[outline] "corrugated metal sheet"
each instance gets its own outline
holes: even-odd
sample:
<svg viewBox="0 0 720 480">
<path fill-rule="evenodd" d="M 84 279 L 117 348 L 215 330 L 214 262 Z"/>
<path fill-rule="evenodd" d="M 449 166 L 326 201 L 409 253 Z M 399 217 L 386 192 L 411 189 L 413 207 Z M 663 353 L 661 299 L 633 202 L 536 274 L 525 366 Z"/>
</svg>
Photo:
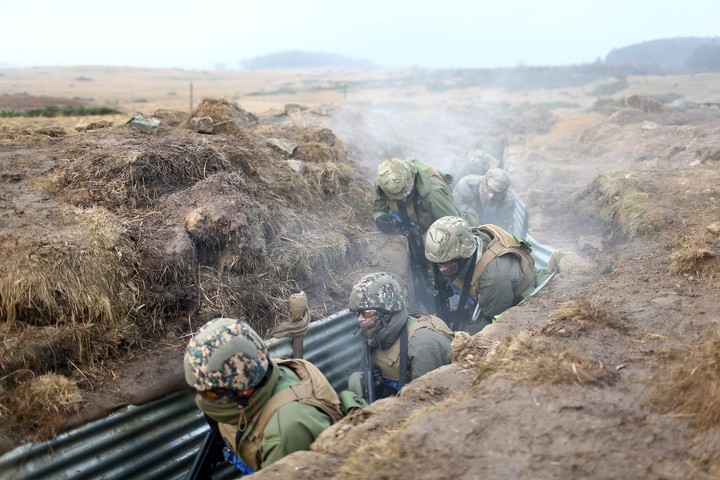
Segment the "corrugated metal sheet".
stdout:
<svg viewBox="0 0 720 480">
<path fill-rule="evenodd" d="M 208 428 L 203 418 L 195 406 L 192 391 L 186 390 L 140 406 L 129 406 L 102 419 L 61 435 L 50 441 L 22 446 L 0 457 L 0 479 L 72 479 L 76 480 L 105 479 L 181 479 L 185 477 Z M 305 357 L 319 367 L 338 391 L 345 389 L 348 376 L 361 367 L 361 338 L 357 335 L 355 314 L 345 310 L 324 319 L 311 323 L 305 339 Z M 537 267 L 546 267 L 553 249 L 539 243 L 530 235 L 525 236 L 532 245 Z M 269 340 L 269 345 L 272 355 L 278 357 L 291 357 L 292 351 L 290 338 Z M 237 476 L 228 464 L 220 464 L 213 473 L 215 480 Z M 515 212 L 520 225 L 527 225 L 527 214 L 521 201 L 517 201 L 521 209 Z"/>
<path fill-rule="evenodd" d="M 24 445 L 0 457 L 0 479 L 33 479 L 113 480 L 118 479 L 178 479 L 185 478 L 208 427 L 195 405 L 193 391 L 185 390 L 141 406 L 129 406 L 102 419 L 61 435 L 47 442 Z M 347 310 L 311 323 L 305 339 L 305 357 L 321 369 L 337 390 L 345 389 L 348 376 L 360 368 L 362 355 L 360 337 L 353 334 L 356 329 L 356 316 Z M 290 338 L 269 340 L 268 345 L 274 357 L 289 357 L 293 353 Z M 222 464 L 213 473 L 213 479 L 230 478 L 237 475 L 229 465 Z"/>
</svg>

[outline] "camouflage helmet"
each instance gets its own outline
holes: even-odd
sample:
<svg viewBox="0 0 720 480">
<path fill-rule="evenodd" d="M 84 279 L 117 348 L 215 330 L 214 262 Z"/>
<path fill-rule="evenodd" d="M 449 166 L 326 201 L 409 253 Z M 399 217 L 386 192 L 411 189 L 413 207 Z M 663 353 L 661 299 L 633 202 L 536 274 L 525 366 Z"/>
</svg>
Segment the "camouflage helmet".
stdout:
<svg viewBox="0 0 720 480">
<path fill-rule="evenodd" d="M 486 173 L 490 167 L 493 159 L 481 149 L 474 149 L 467 152 L 466 160 L 467 168 L 474 174 L 479 174 L 481 175 Z"/>
<path fill-rule="evenodd" d="M 389 158 L 381 163 L 377 170 L 376 183 L 391 200 L 402 200 L 412 193 L 415 181 L 416 167 L 409 161 L 396 158 Z"/>
<path fill-rule="evenodd" d="M 498 168 L 490 168 L 485 175 L 486 182 L 489 189 L 496 193 L 502 193 L 506 191 L 509 187 L 510 183 L 510 179 L 509 175 L 505 170 Z"/>
<path fill-rule="evenodd" d="M 352 288 L 349 298 L 349 310 L 356 312 L 374 309 L 395 313 L 403 310 L 406 306 L 405 296 L 402 288 L 398 282 L 389 274 L 384 272 L 379 272 L 366 275 L 359 280 Z"/>
<path fill-rule="evenodd" d="M 197 391 L 224 389 L 239 392 L 253 388 L 260 384 L 271 364 L 269 351 L 261 337 L 247 324 L 238 320 L 229 318 L 215 318 L 201 327 L 189 342 L 184 356 L 185 381 Z"/>
<path fill-rule="evenodd" d="M 478 246 L 478 241 L 472 232 L 470 226 L 467 221 L 459 217 L 451 216 L 445 216 L 435 221 L 429 228 L 425 237 L 425 255 L 428 260 L 435 263 L 442 263 L 462 258 L 469 258 L 475 251 Z"/>
</svg>

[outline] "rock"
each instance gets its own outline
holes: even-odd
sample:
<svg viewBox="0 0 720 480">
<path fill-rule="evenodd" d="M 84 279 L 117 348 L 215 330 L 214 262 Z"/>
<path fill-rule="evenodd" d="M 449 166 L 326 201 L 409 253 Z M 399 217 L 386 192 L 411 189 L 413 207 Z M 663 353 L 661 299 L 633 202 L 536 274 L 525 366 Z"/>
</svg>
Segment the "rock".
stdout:
<svg viewBox="0 0 720 480">
<path fill-rule="evenodd" d="M 207 116 L 201 117 L 195 117 L 190 120 L 189 127 L 193 130 L 199 133 L 206 134 L 212 134 L 214 127 L 214 123 L 211 117 Z"/>
<path fill-rule="evenodd" d="M 145 133 L 153 133 L 161 123 L 160 119 L 154 117 L 143 115 L 142 113 L 136 112 L 130 120 L 125 124 L 131 127 Z"/>
<path fill-rule="evenodd" d="M 291 159 L 286 162 L 288 166 L 299 174 L 304 174 L 306 170 L 306 168 L 305 164 L 301 161 L 293 159 Z"/>
<path fill-rule="evenodd" d="M 291 141 L 287 139 L 283 138 L 269 138 L 265 141 L 267 145 L 287 154 L 292 155 L 295 151 L 297 149 L 298 145 Z"/>
</svg>

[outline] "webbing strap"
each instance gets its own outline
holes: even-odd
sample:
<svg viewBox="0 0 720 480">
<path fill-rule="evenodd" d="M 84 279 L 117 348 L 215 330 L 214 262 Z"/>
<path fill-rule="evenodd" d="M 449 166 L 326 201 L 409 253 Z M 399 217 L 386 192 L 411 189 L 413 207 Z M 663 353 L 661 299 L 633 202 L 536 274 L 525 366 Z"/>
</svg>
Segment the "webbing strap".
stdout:
<svg viewBox="0 0 720 480">
<path fill-rule="evenodd" d="M 403 387 L 407 380 L 408 351 L 408 336 L 407 321 L 406 321 L 400 333 L 400 361 L 399 382 L 398 391 Z"/>
</svg>

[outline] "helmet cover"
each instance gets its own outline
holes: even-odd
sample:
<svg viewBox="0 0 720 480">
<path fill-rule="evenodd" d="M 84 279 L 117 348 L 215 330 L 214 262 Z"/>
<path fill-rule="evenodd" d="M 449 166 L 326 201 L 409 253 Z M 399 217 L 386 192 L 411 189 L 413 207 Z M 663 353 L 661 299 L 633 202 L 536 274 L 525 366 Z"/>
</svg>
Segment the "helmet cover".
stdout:
<svg viewBox="0 0 720 480">
<path fill-rule="evenodd" d="M 384 272 L 379 272 L 366 275 L 359 280 L 352 288 L 349 298 L 349 309 L 355 312 L 374 309 L 394 313 L 402 311 L 406 306 L 406 299 L 402 288 L 398 282 L 389 274 Z"/>
<path fill-rule="evenodd" d="M 391 158 L 382 162 L 378 168 L 376 178 L 376 183 L 390 200 L 402 200 L 408 197 L 412 192 L 415 181 L 416 167 L 410 162 L 396 158 Z"/>
<path fill-rule="evenodd" d="M 264 341 L 247 323 L 230 318 L 215 318 L 201 327 L 189 342 L 184 355 L 185 381 L 197 391 L 224 389 L 240 392 L 257 386 L 263 380 L 270 365 L 270 354 Z"/>
<path fill-rule="evenodd" d="M 478 245 L 478 241 L 472 232 L 470 226 L 467 221 L 459 217 L 451 216 L 445 216 L 435 221 L 429 228 L 425 237 L 425 255 L 428 260 L 435 263 L 442 263 L 462 258 L 469 258 L 475 251 Z"/>
</svg>

